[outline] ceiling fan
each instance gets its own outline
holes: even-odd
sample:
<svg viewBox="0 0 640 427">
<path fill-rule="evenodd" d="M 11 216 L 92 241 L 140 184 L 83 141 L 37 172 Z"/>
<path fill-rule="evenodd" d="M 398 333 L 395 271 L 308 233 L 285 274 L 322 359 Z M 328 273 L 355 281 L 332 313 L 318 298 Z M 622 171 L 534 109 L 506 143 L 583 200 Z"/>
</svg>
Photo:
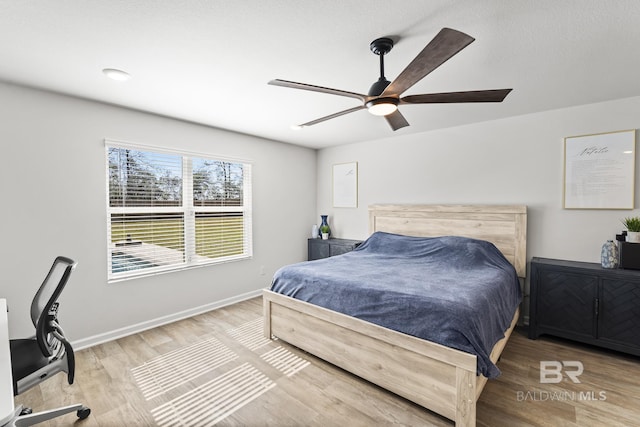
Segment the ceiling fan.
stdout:
<svg viewBox="0 0 640 427">
<path fill-rule="evenodd" d="M 372 114 L 384 117 L 394 131 L 410 125 L 398 109 L 398 105 L 413 104 L 491 102 L 502 102 L 512 89 L 502 89 L 437 93 L 401 96 L 406 91 L 423 78 L 441 65 L 476 39 L 459 31 L 447 28 L 443 28 L 433 39 L 400 74 L 393 82 L 389 82 L 384 75 L 384 55 L 390 51 L 394 44 L 393 40 L 386 37 L 376 39 L 370 45 L 370 50 L 380 58 L 380 77 L 371 87 L 367 95 L 357 93 L 279 79 L 271 80 L 267 84 L 354 98 L 362 101 L 361 105 L 304 123 L 300 127 L 310 126 L 366 108 Z"/>
</svg>

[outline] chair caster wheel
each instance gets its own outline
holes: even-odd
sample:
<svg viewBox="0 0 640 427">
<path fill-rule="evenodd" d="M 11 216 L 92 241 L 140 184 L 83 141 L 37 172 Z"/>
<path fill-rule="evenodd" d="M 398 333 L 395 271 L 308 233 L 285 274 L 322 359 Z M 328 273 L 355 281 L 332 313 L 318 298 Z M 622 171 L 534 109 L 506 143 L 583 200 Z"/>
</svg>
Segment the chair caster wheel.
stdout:
<svg viewBox="0 0 640 427">
<path fill-rule="evenodd" d="M 30 408 L 26 407 L 22 409 L 20 413 L 21 417 L 23 415 L 28 415 L 32 413 L 32 408 Z"/>
<path fill-rule="evenodd" d="M 83 407 L 77 411 L 77 417 L 82 420 L 87 418 L 90 414 L 91 413 L 91 409 L 87 407 Z"/>
</svg>

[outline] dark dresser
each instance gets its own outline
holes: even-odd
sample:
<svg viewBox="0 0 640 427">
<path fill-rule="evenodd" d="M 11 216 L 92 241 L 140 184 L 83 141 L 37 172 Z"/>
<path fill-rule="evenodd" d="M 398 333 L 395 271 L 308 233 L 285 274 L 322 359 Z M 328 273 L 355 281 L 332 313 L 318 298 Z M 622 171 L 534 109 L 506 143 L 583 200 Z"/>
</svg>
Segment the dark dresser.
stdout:
<svg viewBox="0 0 640 427">
<path fill-rule="evenodd" d="M 542 334 L 548 334 L 640 356 L 640 271 L 634 270 L 601 268 L 601 264 L 542 258 L 533 258 L 531 262 L 529 338 L 535 339 Z"/>
</svg>

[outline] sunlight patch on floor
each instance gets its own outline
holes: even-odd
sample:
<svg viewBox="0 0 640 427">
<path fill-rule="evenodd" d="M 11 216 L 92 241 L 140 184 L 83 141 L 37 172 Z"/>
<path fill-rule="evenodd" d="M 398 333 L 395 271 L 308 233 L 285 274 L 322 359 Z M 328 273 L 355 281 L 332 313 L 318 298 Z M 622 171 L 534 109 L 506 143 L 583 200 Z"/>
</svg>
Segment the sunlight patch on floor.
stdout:
<svg viewBox="0 0 640 427">
<path fill-rule="evenodd" d="M 269 390 L 276 384 L 249 363 L 244 363 L 238 367 L 188 392 L 150 411 L 160 427 L 169 426 L 192 426 L 202 427 L 211 426 L 215 424 Z"/>
<path fill-rule="evenodd" d="M 273 341 L 267 339 L 264 335 L 264 318 L 257 318 L 238 327 L 226 331 L 229 335 L 235 339 L 241 344 L 251 350 L 255 350 L 268 344 Z"/>
<path fill-rule="evenodd" d="M 170 390 L 188 382 L 233 360 L 237 359 L 238 355 L 216 339 L 212 338 L 187 347 L 157 357 L 131 370 L 144 396 L 148 401 Z"/>
<path fill-rule="evenodd" d="M 268 363 L 289 377 L 298 372 L 310 364 L 308 361 L 294 354 L 288 350 L 282 347 L 278 347 L 270 351 L 259 356 Z"/>
</svg>

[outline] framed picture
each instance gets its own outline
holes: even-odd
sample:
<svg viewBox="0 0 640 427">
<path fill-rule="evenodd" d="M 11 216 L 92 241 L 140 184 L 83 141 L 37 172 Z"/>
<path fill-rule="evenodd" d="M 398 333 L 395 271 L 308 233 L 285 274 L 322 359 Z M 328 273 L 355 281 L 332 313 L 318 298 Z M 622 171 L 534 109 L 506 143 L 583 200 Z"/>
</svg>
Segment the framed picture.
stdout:
<svg viewBox="0 0 640 427">
<path fill-rule="evenodd" d="M 333 166 L 333 207 L 342 207 L 353 208 L 357 207 L 358 197 L 358 173 L 357 162 L 350 163 L 338 164 Z"/>
<path fill-rule="evenodd" d="M 629 130 L 598 134 L 568 137 L 564 141 L 564 152 L 565 156 L 564 171 L 564 195 L 563 208 L 568 209 L 634 209 L 635 143 L 635 129 Z"/>
</svg>

